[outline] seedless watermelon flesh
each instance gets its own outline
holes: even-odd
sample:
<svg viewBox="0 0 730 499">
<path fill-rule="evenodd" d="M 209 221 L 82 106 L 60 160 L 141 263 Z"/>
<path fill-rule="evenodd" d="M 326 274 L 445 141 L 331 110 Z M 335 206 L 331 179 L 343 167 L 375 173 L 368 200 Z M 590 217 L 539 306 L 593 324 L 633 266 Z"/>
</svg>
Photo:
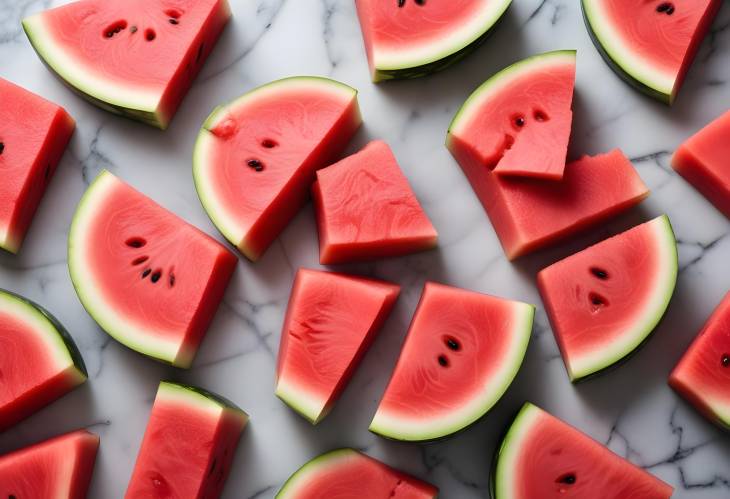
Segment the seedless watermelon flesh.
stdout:
<svg viewBox="0 0 730 499">
<path fill-rule="evenodd" d="M 479 87 L 466 101 L 453 120 L 448 131 L 447 146 L 457 158 L 466 156 L 486 172 L 493 171 L 499 175 L 522 176 L 561 180 L 564 171 L 572 121 L 571 107 L 576 69 L 576 52 L 565 50 L 545 53 L 528 58 L 512 65 L 496 74 Z"/>
<path fill-rule="evenodd" d="M 14 254 L 19 250 L 38 206 L 70 139 L 75 127 L 75 122 L 64 109 L 20 87 L 0 78 L 0 94 L 2 98 L 0 109 L 0 169 L 2 180 L 0 184 L 0 247 Z"/>
<path fill-rule="evenodd" d="M 722 0 L 653 0 L 638 2 L 631 0 L 582 0 L 581 5 L 590 35 L 599 51 L 612 69 L 625 80 L 640 90 L 668 104 L 673 103 L 701 43 L 708 31 L 717 12 L 722 4 Z"/>
<path fill-rule="evenodd" d="M 87 373 L 83 360 L 74 342 L 60 323 L 45 310 L 33 302 L 7 291 L 0 290 L 0 384 L 0 432 L 6 429 L 62 396 L 86 381 Z"/>
<path fill-rule="evenodd" d="M 179 367 L 189 367 L 220 302 L 237 262 L 236 257 L 222 245 L 104 170 L 90 186 L 79 204 L 70 229 L 68 256 L 71 279 L 82 304 L 101 327 L 118 341 L 136 351 Z"/>
<path fill-rule="evenodd" d="M 442 69 L 463 58 L 486 39 L 511 4 L 511 0 L 457 0 L 446 2 L 423 0 L 355 0 L 363 35 L 372 78 L 375 82 L 391 79 L 420 77 Z"/>
<path fill-rule="evenodd" d="M 676 241 L 669 219 L 664 215 L 599 243 L 543 269 L 538 275 L 538 286 L 570 378 L 574 382 L 612 366 L 632 353 L 648 339 L 667 309 L 676 284 L 678 269 Z"/>
<path fill-rule="evenodd" d="M 497 454 L 492 479 L 493 499 L 584 499 L 589 498 L 612 499 L 669 499 L 673 491 L 672 487 L 635 465 L 617 455 L 585 434 L 530 403 L 526 403 L 514 421 L 504 439 Z"/>
<path fill-rule="evenodd" d="M 670 375 L 669 384 L 679 393 L 712 421 L 730 430 L 730 293 L 728 293 L 709 319 L 699 334 Z"/>
<path fill-rule="evenodd" d="M 333 264 L 403 255 L 435 247 L 437 240 L 437 233 L 421 206 L 401 170 L 389 146 L 383 141 L 373 141 L 359 152 L 317 172 L 317 179 L 312 189 L 318 221 L 321 264 Z"/>
<path fill-rule="evenodd" d="M 87 431 L 81 430 L 45 441 L 0 457 L 0 497 L 20 499 L 85 499 L 92 476 L 100 437 Z"/>
<path fill-rule="evenodd" d="M 388 438 L 407 441 L 427 441 L 445 437 L 465 428 L 483 416 L 502 396 L 518 372 L 524 357 L 531 333 L 535 307 L 524 303 L 494 297 L 434 283 L 427 283 L 412 322 L 397 364 L 370 427 L 371 431 Z"/>
<path fill-rule="evenodd" d="M 331 163 L 345 147 L 361 123 L 356 90 L 335 80 L 313 77 L 294 77 L 269 83 L 250 92 L 231 103 L 215 109 L 205 122 L 199 134 L 194 153 L 194 176 L 197 192 L 206 211 L 223 235 L 252 261 L 258 259 L 306 202 L 317 170 Z"/>
<path fill-rule="evenodd" d="M 231 467 L 240 436 L 248 421 L 248 415 L 229 401 L 217 395 L 195 387 L 169 382 L 162 382 L 159 387 L 150 418 L 130 482 L 125 495 L 125 499 L 161 498 L 217 499 L 221 495 Z"/>
<path fill-rule="evenodd" d="M 320 422 L 331 410 L 397 299 L 400 287 L 386 282 L 340 274 L 300 269 L 294 282 L 281 337 L 277 368 L 276 395 L 313 424 Z"/>
<path fill-rule="evenodd" d="M 730 156 L 730 110 L 721 116 L 698 132 L 681 145 L 672 158 L 672 167 L 720 210 L 726 217 L 730 218 L 730 166 L 727 161 Z"/>
<path fill-rule="evenodd" d="M 311 460 L 290 477 L 276 496 L 276 499 L 354 499 L 358 498 L 379 499 L 435 499 L 438 494 L 438 488 L 392 468 L 364 454 L 352 449 L 339 449 L 319 456 Z"/>
<path fill-rule="evenodd" d="M 120 2 L 101 0 L 81 0 L 34 15 L 23 20 L 23 26 L 33 46 L 45 64 L 73 90 L 100 108 L 162 128 L 166 128 L 231 16 L 227 0 L 127 0 Z"/>
</svg>

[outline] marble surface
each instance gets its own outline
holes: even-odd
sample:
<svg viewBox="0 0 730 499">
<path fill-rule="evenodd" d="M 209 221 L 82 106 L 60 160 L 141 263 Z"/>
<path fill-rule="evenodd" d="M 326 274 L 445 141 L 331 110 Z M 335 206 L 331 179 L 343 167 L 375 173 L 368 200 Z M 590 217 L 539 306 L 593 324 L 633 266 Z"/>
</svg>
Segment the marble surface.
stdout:
<svg viewBox="0 0 730 499">
<path fill-rule="evenodd" d="M 498 436 L 524 400 L 543 406 L 676 487 L 675 498 L 717 499 L 730 497 L 730 436 L 714 428 L 668 389 L 665 378 L 730 284 L 730 223 L 667 166 L 672 151 L 686 137 L 730 106 L 730 1 L 726 0 L 673 109 L 641 96 L 621 82 L 602 61 L 588 38 L 576 0 L 516 0 L 502 25 L 481 49 L 457 66 L 427 79 L 371 85 L 352 0 L 232 0 L 234 18 L 166 133 L 107 114 L 78 99 L 51 76 L 34 54 L 18 23 L 22 17 L 63 1 L 0 0 L 0 75 L 65 106 L 78 121 L 78 129 L 43 202 L 20 256 L 0 255 L 0 285 L 41 302 L 65 324 L 79 344 L 90 371 L 89 383 L 0 436 L 0 453 L 81 426 L 101 434 L 102 444 L 89 498 L 122 498 L 136 456 L 159 379 L 173 378 L 212 389 L 236 401 L 252 415 L 252 422 L 242 439 L 225 498 L 271 498 L 286 478 L 306 460 L 333 447 L 353 446 L 439 485 L 444 498 L 470 499 L 488 497 L 488 472 Z M 144 358 L 112 341 L 86 314 L 73 291 L 66 265 L 66 235 L 75 206 L 87 185 L 102 168 L 107 168 L 167 207 L 222 241 L 197 200 L 191 176 L 191 154 L 197 129 L 213 107 L 271 79 L 298 74 L 328 75 L 359 88 L 365 125 L 349 148 L 355 150 L 374 137 L 388 140 L 441 237 L 439 249 L 422 254 L 341 269 L 391 280 L 405 287 L 399 303 L 333 413 L 320 426 L 312 427 L 273 397 L 273 376 L 280 329 L 294 271 L 301 266 L 319 267 L 314 213 L 308 205 L 256 265 L 241 259 L 233 281 L 191 371 L 177 371 Z M 577 90 L 571 157 L 620 147 L 629 155 L 653 193 L 639 208 L 563 246 L 509 264 L 492 229 L 462 173 L 443 145 L 447 126 L 463 100 L 479 83 L 507 64 L 532 54 L 558 48 L 578 48 Z M 525 363 L 510 391 L 487 417 L 454 439 L 426 446 L 387 442 L 366 431 L 388 378 L 424 281 L 429 279 L 538 304 L 536 324 Z M 568 380 L 533 281 L 541 267 L 582 247 L 661 213 L 668 213 L 679 237 L 681 268 L 677 290 L 668 314 L 649 344 L 619 370 L 575 387 Z"/>
</svg>

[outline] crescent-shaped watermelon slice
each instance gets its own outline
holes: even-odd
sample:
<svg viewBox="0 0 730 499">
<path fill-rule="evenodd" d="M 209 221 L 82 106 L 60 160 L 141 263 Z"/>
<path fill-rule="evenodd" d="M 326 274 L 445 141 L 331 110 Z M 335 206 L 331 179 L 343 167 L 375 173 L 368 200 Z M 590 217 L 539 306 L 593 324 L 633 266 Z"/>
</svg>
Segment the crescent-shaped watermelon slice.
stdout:
<svg viewBox="0 0 730 499">
<path fill-rule="evenodd" d="M 216 108 L 206 120 L 199 134 L 194 152 L 193 171 L 198 196 L 211 219 L 224 236 L 251 260 L 257 260 L 306 202 L 317 170 L 330 164 L 343 150 L 362 122 L 355 89 L 334 80 L 316 77 L 293 77 L 269 83 L 253 90 L 227 105 Z"/>
<path fill-rule="evenodd" d="M 669 385 L 689 401 L 712 421 L 730 431 L 730 293 L 728 293 L 713 313 L 699 334 L 670 375 Z"/>
<path fill-rule="evenodd" d="M 438 494 L 438 488 L 392 468 L 370 457 L 355 450 L 346 448 L 329 452 L 312 459 L 291 476 L 277 494 L 275 499 L 353 499 L 357 498 L 378 499 L 435 499 Z"/>
<path fill-rule="evenodd" d="M 581 4 L 587 27 L 596 47 L 612 69 L 623 79 L 641 91 L 668 104 L 673 103 L 703 39 L 708 32 L 714 18 L 722 4 L 722 0 L 645 0 L 638 2 L 634 0 L 582 0 Z"/>
<path fill-rule="evenodd" d="M 90 186 L 79 204 L 69 232 L 68 259 L 70 275 L 78 296 L 88 312 L 105 331 L 129 348 L 161 361 L 180 367 L 189 367 L 220 302 L 237 262 L 235 255 L 219 243 L 123 182 L 107 171 L 103 171 Z"/>
<path fill-rule="evenodd" d="M 23 20 L 23 26 L 32 45 L 45 64 L 70 88 L 94 104 L 106 110 L 162 128 L 166 128 L 213 47 L 231 15 L 227 0 L 81 0 L 33 15 Z"/>
<path fill-rule="evenodd" d="M 33 302 L 8 291 L 0 290 L 0 386 L 0 432 L 6 429 L 62 396 L 86 381 L 87 373 L 82 357 L 71 337 L 59 322 L 47 311 Z"/>
<path fill-rule="evenodd" d="M 85 499 L 92 476 L 100 440 L 98 436 L 83 430 L 75 431 L 13 452 L 0 457 L 0 497 L 11 499 Z"/>
<path fill-rule="evenodd" d="M 675 288 L 678 271 L 677 245 L 668 216 L 663 215 L 579 252 L 540 271 L 537 278 L 540 292 L 571 381 L 577 381 L 596 374 L 614 365 L 638 349 L 647 339 L 665 313 Z"/>
<path fill-rule="evenodd" d="M 531 305 L 428 282 L 425 287 L 397 364 L 370 427 L 371 431 L 387 438 L 406 441 L 427 441 L 441 438 L 462 430 L 482 417 L 502 396 L 516 375 L 522 363 L 531 334 L 535 308 Z"/>
<path fill-rule="evenodd" d="M 612 452 L 607 448 L 578 430 L 530 403 L 526 403 L 510 427 L 498 451 L 492 475 L 492 497 L 498 499 L 669 499 L 673 491 L 672 487 L 635 465 Z"/>
</svg>

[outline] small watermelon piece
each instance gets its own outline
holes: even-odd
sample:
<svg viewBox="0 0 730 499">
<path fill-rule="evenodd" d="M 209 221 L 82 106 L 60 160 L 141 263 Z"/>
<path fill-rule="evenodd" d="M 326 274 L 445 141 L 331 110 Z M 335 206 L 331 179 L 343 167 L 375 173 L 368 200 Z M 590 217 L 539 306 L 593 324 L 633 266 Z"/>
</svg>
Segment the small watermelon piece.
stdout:
<svg viewBox="0 0 730 499">
<path fill-rule="evenodd" d="M 0 289 L 0 380 L 0 432 L 6 429 L 64 395 L 87 380 L 87 372 L 82 357 L 71 337 L 63 327 L 49 312 L 31 301 L 10 292 Z"/>
<path fill-rule="evenodd" d="M 2 174 L 0 185 L 0 248 L 16 254 L 20 247 L 38 206 L 75 129 L 75 122 L 64 109 L 20 87 L 0 78 L 0 94 L 2 98 L 0 109 L 0 170 Z"/>
<path fill-rule="evenodd" d="M 505 392 L 519 370 L 525 354 L 531 333 L 535 308 L 531 305 L 428 282 L 425 287 L 397 364 L 370 427 L 373 432 L 391 439 L 409 441 L 425 441 L 439 439 L 464 429 L 487 413 Z"/>
<path fill-rule="evenodd" d="M 576 52 L 569 50 L 544 53 L 522 60 L 497 73 L 478 88 L 467 100 L 455 116 L 448 130 L 447 146 L 458 159 L 466 155 L 482 169 L 502 175 L 534 177 L 556 180 L 563 178 L 572 121 L 572 112 L 571 108 L 576 70 Z"/>
<path fill-rule="evenodd" d="M 194 176 L 197 192 L 207 213 L 224 236 L 251 260 L 257 260 L 305 203 L 317 169 L 327 166 L 341 153 L 362 122 L 355 89 L 331 79 L 312 77 L 294 77 L 269 83 L 250 92 L 231 103 L 215 109 L 205 122 L 198 137 L 194 153 Z"/>
<path fill-rule="evenodd" d="M 432 248 L 437 244 L 437 233 L 418 201 L 388 145 L 381 141 L 373 141 L 359 152 L 317 172 L 317 179 L 312 189 L 318 221 L 321 264 L 333 264 L 398 256 Z"/>
<path fill-rule="evenodd" d="M 84 430 L 78 431 L 56 437 L 34 445 L 0 456 L 0 497 L 11 499 L 85 499 L 92 476 L 100 440 L 98 436 Z"/>
<path fill-rule="evenodd" d="M 420 77 L 445 68 L 466 56 L 486 39 L 511 4 L 511 0 L 455 0 L 448 2 L 416 0 L 355 0 L 373 81 L 378 82 L 383 80 Z"/>
<path fill-rule="evenodd" d="M 588 31 L 597 48 L 610 67 L 623 79 L 641 91 L 668 104 L 672 104 L 693 61 L 702 40 L 708 32 L 716 14 L 722 4 L 722 0 L 694 0 L 690 2 L 681 2 L 661 0 L 651 0 L 639 2 L 632 0 L 582 0 L 581 4 Z"/>
<path fill-rule="evenodd" d="M 231 14 L 226 0 L 126 0 L 120 3 L 103 0 L 82 0 L 39 13 L 24 20 L 23 26 L 32 45 L 42 60 L 67 86 L 92 103 L 106 110 L 165 129 L 217 41 Z"/>
<path fill-rule="evenodd" d="M 669 385 L 715 423 L 730 430 L 730 293 L 728 293 L 709 319 L 702 330 L 682 358 L 671 374 L 669 380 Z"/>
<path fill-rule="evenodd" d="M 430 484 L 394 469 L 372 458 L 353 449 L 346 448 L 329 452 L 312 459 L 290 477 L 276 496 L 276 499 L 355 499 L 359 498 L 376 499 L 436 499 L 439 490 Z"/>
<path fill-rule="evenodd" d="M 526 403 L 510 427 L 498 451 L 492 477 L 492 494 L 495 499 L 584 499 L 589 498 L 612 499 L 669 499 L 673 491 L 672 487 L 635 465 L 617 455 L 604 446 L 580 431 L 532 404 Z"/>
<path fill-rule="evenodd" d="M 217 395 L 202 389 L 177 383 L 162 381 L 159 387 L 133 473 L 125 495 L 125 499 L 154 498 L 216 499 L 221 495 L 233 461 L 240 436 L 248 421 L 248 415 L 231 402 Z"/>
<path fill-rule="evenodd" d="M 301 415 L 314 424 L 320 422 L 330 411 L 344 389 L 382 324 L 389 314 L 400 292 L 400 287 L 387 282 L 334 273 L 300 269 L 294 282 L 281 337 L 277 369 L 276 395 Z"/>
<path fill-rule="evenodd" d="M 595 374 L 614 365 L 631 354 L 646 341 L 665 313 L 675 288 L 678 271 L 677 247 L 674 234 L 668 217 L 663 215 L 579 252 L 544 269 L 537 275 L 538 286 L 570 379 L 576 381 Z"/>
<path fill-rule="evenodd" d="M 730 111 L 727 112 L 698 132 L 681 145 L 672 158 L 672 167 L 720 210 L 726 217 L 730 218 L 730 168 L 727 161 L 730 156 Z"/>
<path fill-rule="evenodd" d="M 236 256 L 219 243 L 123 182 L 107 171 L 103 171 L 90 186 L 79 204 L 70 229 L 68 254 L 70 275 L 79 298 L 88 312 L 105 331 L 129 348 L 161 361 L 180 367 L 189 367 L 220 302 L 237 262 Z"/>
</svg>

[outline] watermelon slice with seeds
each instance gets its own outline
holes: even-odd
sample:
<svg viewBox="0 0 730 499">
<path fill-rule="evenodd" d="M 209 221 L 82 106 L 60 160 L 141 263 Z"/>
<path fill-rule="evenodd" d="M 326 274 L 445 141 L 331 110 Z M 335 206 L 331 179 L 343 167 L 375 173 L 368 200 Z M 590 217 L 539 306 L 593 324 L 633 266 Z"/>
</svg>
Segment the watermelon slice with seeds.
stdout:
<svg viewBox="0 0 730 499">
<path fill-rule="evenodd" d="M 538 285 L 571 381 L 577 381 L 605 370 L 628 356 L 646 341 L 665 313 L 675 288 L 678 271 L 677 248 L 673 231 L 668 217 L 663 215 L 599 243 L 543 269 L 538 275 Z"/>
<path fill-rule="evenodd" d="M 71 279 L 82 304 L 101 327 L 117 340 L 132 349 L 155 359 L 180 367 L 189 367 L 220 302 L 237 262 L 236 256 L 218 242 L 163 208 L 107 171 L 103 171 L 90 186 L 79 204 L 70 229 L 68 255 Z"/>
<path fill-rule="evenodd" d="M 127 0 L 120 2 L 101 0 L 81 0 L 33 15 L 23 20 L 23 26 L 32 45 L 43 61 L 65 84 L 92 103 L 106 110 L 162 128 L 166 128 L 216 42 L 231 15 L 227 0 Z"/>
<path fill-rule="evenodd" d="M 84 362 L 73 340 L 60 323 L 48 312 L 34 302 L 10 292 L 0 289 L 0 380 L 0 432 L 32 414 L 85 382 L 88 376 Z"/>
<path fill-rule="evenodd" d="M 92 476 L 100 440 L 98 436 L 83 429 L 75 432 L 64 435 L 0 456 L 0 497 L 11 499 L 85 499 Z"/>
<path fill-rule="evenodd" d="M 221 495 L 233 461 L 240 436 L 248 421 L 248 415 L 231 402 L 215 394 L 199 388 L 177 383 L 163 381 L 159 387 L 132 476 L 125 495 L 125 499 L 163 498 L 217 499 Z"/>
<path fill-rule="evenodd" d="M 448 436 L 465 428 L 476 421 L 492 408 L 505 392 L 518 372 L 524 357 L 531 333 L 535 308 L 531 305 L 433 283 L 427 283 L 412 322 L 397 364 L 370 427 L 371 431 L 387 438 L 406 441 L 428 441 Z"/>
<path fill-rule="evenodd" d="M 438 494 L 438 488 L 392 468 L 358 451 L 346 448 L 329 452 L 312 459 L 291 476 L 277 494 L 275 499 L 353 499 L 357 498 L 378 499 L 435 499 Z"/>
<path fill-rule="evenodd" d="M 0 247 L 14 254 L 19 250 L 38 206 L 71 137 L 75 128 L 75 122 L 63 108 L 5 80 L 0 77 L 0 94 L 2 98 L 0 109 L 0 170 L 2 178 L 0 182 Z"/>
<path fill-rule="evenodd" d="M 510 427 L 498 451 L 493 468 L 491 485 L 493 499 L 584 499 L 588 498 L 613 499 L 669 499 L 673 491 L 672 487 L 637 466 L 613 453 L 607 448 L 583 433 L 532 404 L 526 403 Z"/>
<path fill-rule="evenodd" d="M 335 161 L 362 122 L 357 101 L 357 90 L 336 81 L 315 77 L 294 77 L 269 83 L 253 90 L 227 105 L 216 108 L 205 122 L 199 134 L 194 153 L 194 179 L 199 198 L 211 219 L 225 237 L 252 261 L 258 259 L 306 202 L 316 171 Z"/>
<path fill-rule="evenodd" d="M 435 247 L 437 240 L 437 233 L 418 201 L 388 145 L 381 141 L 373 141 L 359 152 L 317 172 L 317 179 L 312 189 L 318 221 L 321 264 L 333 264 L 397 256 Z"/>
<path fill-rule="evenodd" d="M 396 301 L 400 290 L 399 286 L 382 281 L 334 273 L 300 269 L 295 279 L 281 336 L 277 368 L 276 395 L 301 415 L 314 424 L 320 422 L 330 411 L 346 385 Z"/>
</svg>

